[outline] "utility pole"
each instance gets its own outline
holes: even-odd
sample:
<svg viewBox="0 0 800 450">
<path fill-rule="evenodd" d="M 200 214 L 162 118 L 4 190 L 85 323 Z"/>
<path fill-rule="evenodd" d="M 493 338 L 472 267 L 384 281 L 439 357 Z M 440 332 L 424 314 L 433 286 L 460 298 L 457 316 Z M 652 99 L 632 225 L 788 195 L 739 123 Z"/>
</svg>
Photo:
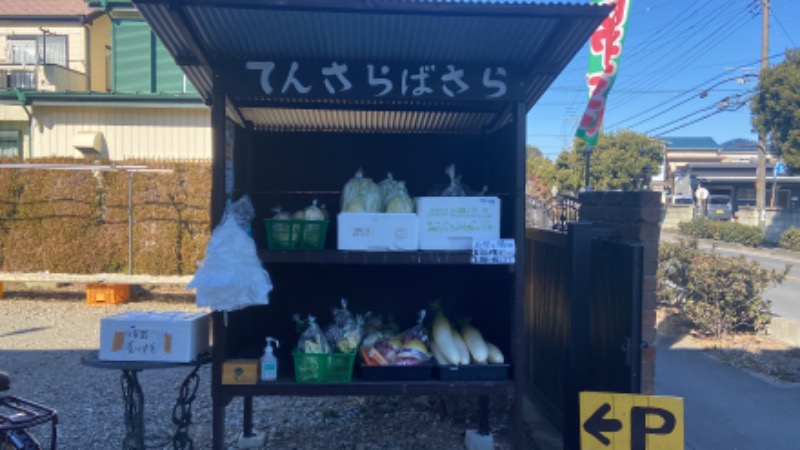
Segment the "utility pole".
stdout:
<svg viewBox="0 0 800 450">
<path fill-rule="evenodd" d="M 766 197 L 766 157 L 767 147 L 766 136 L 763 132 L 759 132 L 759 141 L 758 162 L 756 178 L 756 204 L 758 216 L 758 224 L 760 228 L 766 229 L 766 213 L 765 209 Z M 770 5 L 769 0 L 762 0 L 763 5 L 762 12 L 762 38 L 761 61 L 761 74 L 763 75 L 765 71 L 769 66 L 768 62 L 769 56 L 769 21 Z"/>
</svg>

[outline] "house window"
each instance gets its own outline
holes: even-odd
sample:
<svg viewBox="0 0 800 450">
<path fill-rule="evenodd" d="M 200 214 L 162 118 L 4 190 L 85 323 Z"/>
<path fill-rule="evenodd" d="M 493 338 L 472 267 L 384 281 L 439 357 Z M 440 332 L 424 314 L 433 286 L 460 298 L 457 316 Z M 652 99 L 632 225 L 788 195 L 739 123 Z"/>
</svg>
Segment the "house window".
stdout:
<svg viewBox="0 0 800 450">
<path fill-rule="evenodd" d="M 7 53 L 8 51 L 7 59 L 13 64 L 21 65 L 52 64 L 58 65 L 66 67 L 68 59 L 67 50 L 67 36 L 59 35 L 55 35 L 46 33 L 40 36 L 8 36 Z"/>
<path fill-rule="evenodd" d="M 8 73 L 7 87 L 12 88 L 32 89 L 36 89 L 37 85 L 36 80 L 36 71 L 19 71 L 15 70 Z"/>
<path fill-rule="evenodd" d="M 737 190 L 737 198 L 740 202 L 743 201 L 756 201 L 756 189 L 745 188 L 741 188 Z"/>
<path fill-rule="evenodd" d="M 20 132 L 17 130 L 0 130 L 0 157 L 11 157 L 16 158 L 20 157 L 22 153 L 21 145 Z"/>
</svg>

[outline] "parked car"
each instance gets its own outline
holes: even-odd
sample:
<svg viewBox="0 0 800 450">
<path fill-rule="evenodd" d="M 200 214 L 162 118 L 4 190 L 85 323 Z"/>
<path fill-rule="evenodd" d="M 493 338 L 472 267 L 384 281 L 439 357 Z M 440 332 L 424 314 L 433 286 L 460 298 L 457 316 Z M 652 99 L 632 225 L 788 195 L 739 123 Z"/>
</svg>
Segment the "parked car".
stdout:
<svg viewBox="0 0 800 450">
<path fill-rule="evenodd" d="M 693 205 L 694 201 L 692 197 L 687 195 L 676 195 L 671 198 L 670 202 L 671 204 L 680 205 Z"/>
<path fill-rule="evenodd" d="M 721 220 L 731 220 L 733 213 L 730 195 L 710 195 L 707 200 L 706 205 L 706 216 L 710 218 Z"/>
</svg>

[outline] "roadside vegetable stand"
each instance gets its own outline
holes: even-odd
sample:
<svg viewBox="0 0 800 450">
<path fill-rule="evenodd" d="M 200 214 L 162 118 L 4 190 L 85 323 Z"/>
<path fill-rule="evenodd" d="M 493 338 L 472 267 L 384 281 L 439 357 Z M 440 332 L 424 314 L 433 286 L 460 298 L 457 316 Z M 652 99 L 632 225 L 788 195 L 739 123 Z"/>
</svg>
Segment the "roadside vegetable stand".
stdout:
<svg viewBox="0 0 800 450">
<path fill-rule="evenodd" d="M 222 449 L 226 406 L 234 397 L 244 397 L 245 435 L 251 429 L 253 396 L 410 395 L 468 395 L 481 397 L 481 424 L 488 423 L 488 396 L 506 397 L 513 405 L 512 425 L 515 448 L 522 448 L 526 313 L 524 299 L 526 114 L 608 13 L 610 8 L 590 5 L 351 0 L 338 2 L 247 0 L 134 0 L 136 6 L 202 96 L 210 104 L 214 144 L 211 209 L 213 225 L 220 223 L 227 199 L 249 195 L 257 215 L 251 229 L 261 259 L 275 286 L 269 305 L 213 315 L 212 379 L 214 448 Z M 348 298 L 351 310 L 393 315 L 405 323 L 413 322 L 418 311 L 437 299 L 455 315 L 468 317 L 505 354 L 510 371 L 496 379 L 430 377 L 422 380 L 366 380 L 356 371 L 347 382 L 300 383 L 295 380 L 290 348 L 297 338 L 292 315 L 298 312 L 326 319 L 340 298 Z M 389 171 L 405 181 L 411 196 L 425 196 L 448 181 L 444 169 L 451 164 L 477 190 L 486 185 L 485 194 L 499 200 L 499 237 L 516 248 L 510 258 L 490 261 L 473 258 L 473 248 L 453 250 L 423 249 L 340 250 L 338 215 L 342 185 L 359 168 L 377 181 Z M 321 249 L 279 250 L 269 247 L 263 219 L 271 218 L 276 205 L 293 211 L 314 199 L 327 208 L 331 217 Z M 278 352 L 278 380 L 240 384 L 226 382 L 225 363 L 259 358 L 267 335 L 285 344 Z"/>
</svg>

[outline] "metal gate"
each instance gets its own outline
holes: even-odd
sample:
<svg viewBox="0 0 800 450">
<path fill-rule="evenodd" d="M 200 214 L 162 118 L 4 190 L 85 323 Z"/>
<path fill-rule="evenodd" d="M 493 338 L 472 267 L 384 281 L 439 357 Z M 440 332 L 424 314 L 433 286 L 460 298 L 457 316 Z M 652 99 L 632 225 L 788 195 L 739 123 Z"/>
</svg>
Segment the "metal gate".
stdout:
<svg viewBox="0 0 800 450">
<path fill-rule="evenodd" d="M 641 337 L 642 244 L 614 240 L 601 230 L 594 229 L 590 223 L 568 223 L 566 232 L 533 229 L 527 230 L 526 255 L 527 260 L 525 321 L 526 335 L 525 391 L 554 426 L 563 433 L 565 450 L 579 450 L 579 391 L 593 391 L 635 393 L 640 392 Z"/>
</svg>

